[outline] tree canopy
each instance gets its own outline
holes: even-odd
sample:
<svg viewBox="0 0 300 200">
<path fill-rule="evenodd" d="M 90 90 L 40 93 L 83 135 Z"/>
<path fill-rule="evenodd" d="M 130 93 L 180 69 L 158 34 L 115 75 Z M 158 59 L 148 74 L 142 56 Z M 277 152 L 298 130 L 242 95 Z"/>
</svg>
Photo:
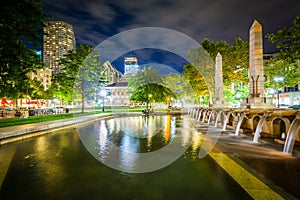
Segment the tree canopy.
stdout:
<svg viewBox="0 0 300 200">
<path fill-rule="evenodd" d="M 288 28 L 284 27 L 280 30 L 279 30 L 275 33 L 271 33 L 266 35 L 267 39 L 272 43 L 276 44 L 276 46 L 279 50 L 279 54 L 278 54 L 276 59 L 283 59 L 287 61 L 288 63 L 292 63 L 297 62 L 300 58 L 300 16 L 296 16 L 296 17 L 293 21 L 292 25 Z"/>
<path fill-rule="evenodd" d="M 265 64 L 264 68 L 264 72 L 267 77 L 265 84 L 266 87 L 274 88 L 276 83 L 276 87 L 293 87 L 299 83 L 300 75 L 299 67 L 300 61 L 299 63 L 300 57 L 300 18 L 298 15 L 293 22 L 292 26 L 288 28 L 284 27 L 283 29 L 279 30 L 275 33 L 271 33 L 266 35 L 267 39 L 271 42 L 276 44 L 279 52 Z M 274 77 L 283 77 L 284 79 L 283 81 L 279 82 L 274 81 Z"/>
<path fill-rule="evenodd" d="M 56 86 L 52 86 L 55 91 L 59 90 L 62 97 L 67 100 L 80 96 L 81 100 L 82 108 L 82 112 L 84 112 L 84 106 L 87 99 L 93 99 L 97 97 L 99 90 L 101 86 L 104 74 L 103 66 L 101 68 L 100 56 L 98 52 L 94 51 L 92 47 L 86 44 L 82 44 L 74 50 L 69 51 L 68 54 L 61 58 L 60 62 L 63 66 L 61 72 L 54 76 L 53 81 Z"/>
<path fill-rule="evenodd" d="M 41 0 L 11 0 L 9 1 L 1 1 L 0 4 L 0 76 L 0 91 L 2 96 L 10 98 L 17 98 L 31 96 L 34 91 L 34 87 L 28 75 L 28 73 L 42 67 L 42 62 L 39 56 L 36 55 L 36 51 L 29 48 L 29 46 L 40 48 L 42 40 L 43 27 L 45 24 L 46 15 L 42 11 Z"/>
<path fill-rule="evenodd" d="M 136 75 L 129 78 L 127 91 L 130 95 L 130 100 L 139 102 L 143 102 L 147 103 L 147 110 L 148 108 L 148 104 L 155 101 L 156 102 L 167 102 L 170 97 L 176 98 L 176 96 L 174 92 L 169 88 L 163 85 L 163 81 L 161 76 L 157 73 L 155 69 L 150 67 L 139 71 Z"/>
<path fill-rule="evenodd" d="M 243 41 L 240 37 L 235 39 L 232 45 L 231 45 L 224 41 L 213 42 L 205 38 L 201 43 L 201 47 L 195 49 L 191 49 L 188 56 L 191 59 L 192 63 L 185 66 L 184 69 L 183 76 L 193 88 L 195 92 L 194 95 L 197 100 L 201 96 L 214 95 L 209 93 L 208 93 L 207 89 L 213 92 L 214 85 L 215 69 L 215 58 L 219 51 L 222 56 L 223 79 L 224 85 L 227 90 L 230 90 L 232 83 L 238 86 L 242 86 L 239 88 L 244 90 L 243 85 L 248 85 L 249 52 L 249 45 L 247 41 Z M 225 92 L 225 99 L 235 99 L 235 93 L 230 91 Z"/>
<path fill-rule="evenodd" d="M 248 41 L 244 41 L 240 38 L 235 39 L 232 45 L 229 44 L 225 41 L 219 41 L 215 42 L 209 41 L 206 37 L 201 43 L 202 47 L 207 51 L 211 58 L 211 59 L 215 60 L 215 58 L 218 52 L 222 55 L 222 62 L 224 81 L 224 85 L 228 85 L 232 83 L 238 83 L 243 82 L 244 84 L 248 84 L 248 74 L 247 74 L 249 66 L 249 45 Z"/>
</svg>

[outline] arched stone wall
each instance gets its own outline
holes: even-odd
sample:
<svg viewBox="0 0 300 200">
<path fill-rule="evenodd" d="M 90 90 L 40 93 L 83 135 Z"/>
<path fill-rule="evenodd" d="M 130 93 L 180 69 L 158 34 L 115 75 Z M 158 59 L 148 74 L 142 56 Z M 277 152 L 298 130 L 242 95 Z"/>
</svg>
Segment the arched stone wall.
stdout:
<svg viewBox="0 0 300 200">
<path fill-rule="evenodd" d="M 285 131 L 286 136 L 288 132 L 290 127 L 290 122 L 288 118 L 282 117 L 275 117 L 272 119 L 271 128 L 271 129 L 273 136 L 274 139 L 281 139 L 281 135 L 282 131 Z M 285 126 L 284 130 L 281 129 L 281 124 L 278 125 L 278 129 L 277 127 L 276 129 L 277 124 L 274 123 L 277 121 L 283 122 Z"/>
<path fill-rule="evenodd" d="M 229 126 L 233 126 L 234 116 L 235 115 L 231 112 L 230 111 L 228 118 L 229 116 L 228 123 L 227 123 Z"/>
</svg>

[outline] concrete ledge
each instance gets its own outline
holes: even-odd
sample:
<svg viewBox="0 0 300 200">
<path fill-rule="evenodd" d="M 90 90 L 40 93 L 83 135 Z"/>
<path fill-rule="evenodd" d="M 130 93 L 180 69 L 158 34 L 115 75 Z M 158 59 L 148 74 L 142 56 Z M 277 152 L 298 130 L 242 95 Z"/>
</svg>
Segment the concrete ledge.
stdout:
<svg viewBox="0 0 300 200">
<path fill-rule="evenodd" d="M 1 145 L 13 142 L 30 138 L 50 133 L 66 129 L 75 128 L 78 126 L 104 119 L 107 119 L 115 117 L 136 116 L 143 115 L 139 112 L 132 112 L 130 113 L 123 113 L 103 114 L 91 115 L 73 118 L 71 118 L 46 122 L 42 122 L 33 124 L 23 125 L 1 128 L 0 131 L 0 145 Z M 157 112 L 152 115 L 173 114 L 181 114 L 177 112 Z"/>
<path fill-rule="evenodd" d="M 106 115 L 101 114 L 103 115 L 98 115 L 86 116 L 75 118 L 71 118 L 60 120 L 50 121 L 45 123 L 45 122 L 33 124 L 30 125 L 32 127 L 27 127 L 28 125 L 24 125 L 9 127 L 5 128 L 5 131 L 0 133 L 0 145 L 1 145 L 21 140 L 41 135 L 65 129 L 75 128 L 78 125 L 86 123 L 90 123 L 94 121 L 106 118 L 112 116 L 112 114 L 104 114 Z"/>
</svg>

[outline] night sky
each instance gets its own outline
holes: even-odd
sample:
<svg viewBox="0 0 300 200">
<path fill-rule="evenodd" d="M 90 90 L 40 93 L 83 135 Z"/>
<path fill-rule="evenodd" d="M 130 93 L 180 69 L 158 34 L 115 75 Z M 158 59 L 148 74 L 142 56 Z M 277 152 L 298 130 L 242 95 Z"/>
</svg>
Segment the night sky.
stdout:
<svg viewBox="0 0 300 200">
<path fill-rule="evenodd" d="M 121 0 L 45 0 L 43 2 L 44 12 L 53 16 L 52 20 L 63 20 L 73 25 L 77 44 L 85 43 L 95 47 L 101 42 L 114 35 L 131 29 L 143 27 L 159 27 L 171 29 L 185 34 L 200 43 L 205 38 L 214 41 L 224 40 L 231 44 L 235 38 L 240 37 L 244 40 L 248 40 L 249 34 L 249 29 L 255 18 L 263 25 L 263 34 L 273 33 L 285 26 L 289 27 L 297 15 L 300 15 L 300 0 L 191 0 L 135 0 L 133 1 Z M 175 69 L 180 71 L 180 66 L 187 61 L 171 53 L 159 50 L 152 50 L 146 49 L 145 51 L 129 52 L 125 56 L 133 55 L 138 57 L 140 64 L 154 62 L 166 65 L 172 65 Z M 268 53 L 276 51 L 275 46 L 264 40 L 264 53 Z M 123 67 L 121 63 L 122 57 L 119 60 L 111 61 L 121 72 Z"/>
</svg>

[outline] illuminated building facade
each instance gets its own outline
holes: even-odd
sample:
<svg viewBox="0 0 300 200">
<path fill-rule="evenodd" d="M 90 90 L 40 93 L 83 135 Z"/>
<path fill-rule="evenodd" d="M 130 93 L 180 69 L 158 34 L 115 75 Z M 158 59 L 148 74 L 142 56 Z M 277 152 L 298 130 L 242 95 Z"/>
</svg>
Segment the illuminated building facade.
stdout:
<svg viewBox="0 0 300 200">
<path fill-rule="evenodd" d="M 138 61 L 136 57 L 125 57 L 124 62 L 124 76 L 125 78 L 133 75 L 137 74 L 140 68 L 139 69 Z"/>
<path fill-rule="evenodd" d="M 73 50 L 76 46 L 75 37 L 72 25 L 62 21 L 51 21 L 53 22 L 48 22 L 47 26 L 44 28 L 45 36 L 44 34 L 43 45 L 43 61 L 45 65 L 45 67 L 50 69 L 52 71 L 52 75 L 53 75 L 57 74 L 60 70 L 61 67 L 59 63 L 61 58 L 65 55 L 66 55 L 69 50 Z"/>
</svg>

